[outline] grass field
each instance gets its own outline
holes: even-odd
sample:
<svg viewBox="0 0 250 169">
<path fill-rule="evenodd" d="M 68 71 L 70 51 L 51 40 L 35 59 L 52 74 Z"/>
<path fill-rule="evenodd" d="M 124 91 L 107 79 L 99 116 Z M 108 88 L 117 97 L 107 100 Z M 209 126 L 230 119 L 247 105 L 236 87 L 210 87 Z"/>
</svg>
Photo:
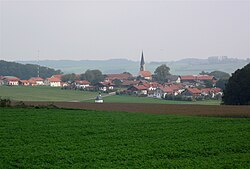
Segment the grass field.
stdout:
<svg viewBox="0 0 250 169">
<path fill-rule="evenodd" d="M 80 110 L 50 109 L 32 109 L 0 108 L 0 168 L 158 168 L 249 168 L 250 158 L 250 119 L 246 118 L 216 118 L 169 115 L 162 115 L 100 111 Z"/>
<path fill-rule="evenodd" d="M 25 101 L 79 101 L 87 99 L 94 98 L 98 95 L 97 94 L 96 92 L 84 92 L 77 90 L 78 91 L 72 90 L 62 90 L 61 88 L 57 88 L 42 86 L 31 87 L 23 86 L 0 86 L 0 96 L 3 97 L 8 98 L 12 100 Z"/>
<path fill-rule="evenodd" d="M 194 104 L 211 105 L 220 105 L 220 101 L 216 100 L 212 100 L 198 101 L 180 101 L 166 100 L 153 98 L 143 97 L 130 96 L 122 95 L 116 95 L 112 96 L 106 97 L 104 99 L 104 102 L 124 103 L 151 103 L 168 104 Z M 86 100 L 86 102 L 94 102 L 94 100 Z"/>
<path fill-rule="evenodd" d="M 0 97 L 7 98 L 18 101 L 70 101 L 75 101 L 94 102 L 94 98 L 98 95 L 98 92 L 90 92 L 75 90 L 61 90 L 61 88 L 57 88 L 42 86 L 38 87 L 22 86 L 0 86 Z M 159 99 L 142 97 L 128 96 L 120 96 L 117 95 L 113 96 L 109 96 L 104 98 L 104 102 L 128 103 L 149 103 L 172 104 L 192 104 L 215 105 L 219 105 L 221 101 L 214 100 L 198 101 L 194 102 L 186 101 L 171 101 Z"/>
</svg>

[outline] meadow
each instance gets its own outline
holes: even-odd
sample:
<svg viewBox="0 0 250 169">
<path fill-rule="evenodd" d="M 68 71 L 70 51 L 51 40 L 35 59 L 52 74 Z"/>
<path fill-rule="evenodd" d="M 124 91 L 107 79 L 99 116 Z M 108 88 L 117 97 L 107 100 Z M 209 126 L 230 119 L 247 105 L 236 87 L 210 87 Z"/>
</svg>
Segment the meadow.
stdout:
<svg viewBox="0 0 250 169">
<path fill-rule="evenodd" d="M 32 86 L 0 86 L 0 97 L 4 98 L 8 98 L 12 100 L 21 101 L 55 101 L 84 102 L 94 102 L 95 97 L 98 95 L 98 92 L 91 92 L 75 90 L 62 90 L 61 88 L 42 86 L 30 87 Z M 166 100 L 151 98 L 144 97 L 128 96 L 124 95 L 120 96 L 118 95 L 114 95 L 112 96 L 104 97 L 104 102 L 125 103 L 148 103 L 171 104 L 190 104 L 213 105 L 219 105 L 220 101 L 216 100 L 194 101 L 196 102 L 188 101 L 178 101 Z M 108 94 L 103 94 L 103 96 L 107 95 Z"/>
<path fill-rule="evenodd" d="M 125 95 L 114 95 L 112 96 L 111 96 L 103 98 L 104 100 L 104 102 L 111 103 L 149 103 L 166 104 L 193 104 L 210 105 L 220 105 L 221 102 L 218 100 L 213 100 L 195 101 L 184 101 L 166 100 L 154 98 L 144 97 L 131 96 Z M 93 98 L 92 100 L 85 100 L 85 102 L 94 102 Z"/>
<path fill-rule="evenodd" d="M 11 108 L 0 108 L 0 168 L 106 168 L 215 168 L 249 168 L 250 158 L 250 118 L 222 118 L 151 114 L 104 111 L 59 109 Z"/>
<path fill-rule="evenodd" d="M 12 100 L 21 101 L 79 101 L 87 99 L 95 98 L 96 97 L 98 93 L 96 92 L 84 92 L 77 90 L 62 90 L 61 88 L 42 86 L 37 86 L 33 87 L 31 86 L 0 86 L 0 96 L 4 98 L 8 98 Z"/>
</svg>

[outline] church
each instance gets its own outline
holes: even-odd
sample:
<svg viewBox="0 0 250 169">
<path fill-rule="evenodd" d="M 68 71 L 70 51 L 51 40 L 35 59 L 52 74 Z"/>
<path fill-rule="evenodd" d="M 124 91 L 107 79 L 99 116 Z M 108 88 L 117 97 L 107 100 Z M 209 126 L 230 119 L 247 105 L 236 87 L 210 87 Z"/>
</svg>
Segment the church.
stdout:
<svg viewBox="0 0 250 169">
<path fill-rule="evenodd" d="M 145 63 L 143 54 L 143 50 L 142 52 L 140 64 L 140 68 L 139 75 L 140 76 L 146 80 L 152 80 L 152 75 L 150 71 L 146 71 L 145 67 Z"/>
</svg>

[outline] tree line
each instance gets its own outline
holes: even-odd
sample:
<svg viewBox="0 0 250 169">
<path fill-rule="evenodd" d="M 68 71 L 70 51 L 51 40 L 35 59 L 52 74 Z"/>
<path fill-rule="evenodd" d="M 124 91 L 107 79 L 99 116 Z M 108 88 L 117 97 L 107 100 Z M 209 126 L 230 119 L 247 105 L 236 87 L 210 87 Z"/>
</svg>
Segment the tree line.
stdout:
<svg viewBox="0 0 250 169">
<path fill-rule="evenodd" d="M 47 78 L 50 77 L 55 74 L 62 74 L 62 72 L 61 70 L 57 70 L 50 68 L 46 67 L 32 64 L 22 64 L 14 62 L 9 62 L 2 60 L 0 60 L 0 75 L 5 76 L 15 76 L 20 78 L 21 79 L 28 79 L 32 77 L 37 77 L 38 73 L 38 66 L 39 66 L 39 76 L 43 78 Z"/>
</svg>

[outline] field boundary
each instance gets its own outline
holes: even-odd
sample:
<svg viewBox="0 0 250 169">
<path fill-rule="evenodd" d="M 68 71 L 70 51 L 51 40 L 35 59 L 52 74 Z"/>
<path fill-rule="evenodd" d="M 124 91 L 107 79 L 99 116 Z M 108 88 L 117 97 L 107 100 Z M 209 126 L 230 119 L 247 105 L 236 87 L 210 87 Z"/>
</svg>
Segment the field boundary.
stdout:
<svg viewBox="0 0 250 169">
<path fill-rule="evenodd" d="M 186 105 L 166 104 L 162 104 L 140 103 L 104 103 L 100 104 L 100 103 L 77 102 L 37 102 L 25 101 L 24 104 L 31 106 L 44 106 L 53 104 L 57 107 L 62 108 L 95 110 L 116 111 L 129 112 L 146 113 L 155 114 L 174 114 L 185 115 L 208 116 L 231 117 L 246 118 L 250 118 L 250 106 L 231 106 L 219 105 L 221 106 L 215 105 Z M 13 103 L 14 105 L 18 103 Z"/>
</svg>

